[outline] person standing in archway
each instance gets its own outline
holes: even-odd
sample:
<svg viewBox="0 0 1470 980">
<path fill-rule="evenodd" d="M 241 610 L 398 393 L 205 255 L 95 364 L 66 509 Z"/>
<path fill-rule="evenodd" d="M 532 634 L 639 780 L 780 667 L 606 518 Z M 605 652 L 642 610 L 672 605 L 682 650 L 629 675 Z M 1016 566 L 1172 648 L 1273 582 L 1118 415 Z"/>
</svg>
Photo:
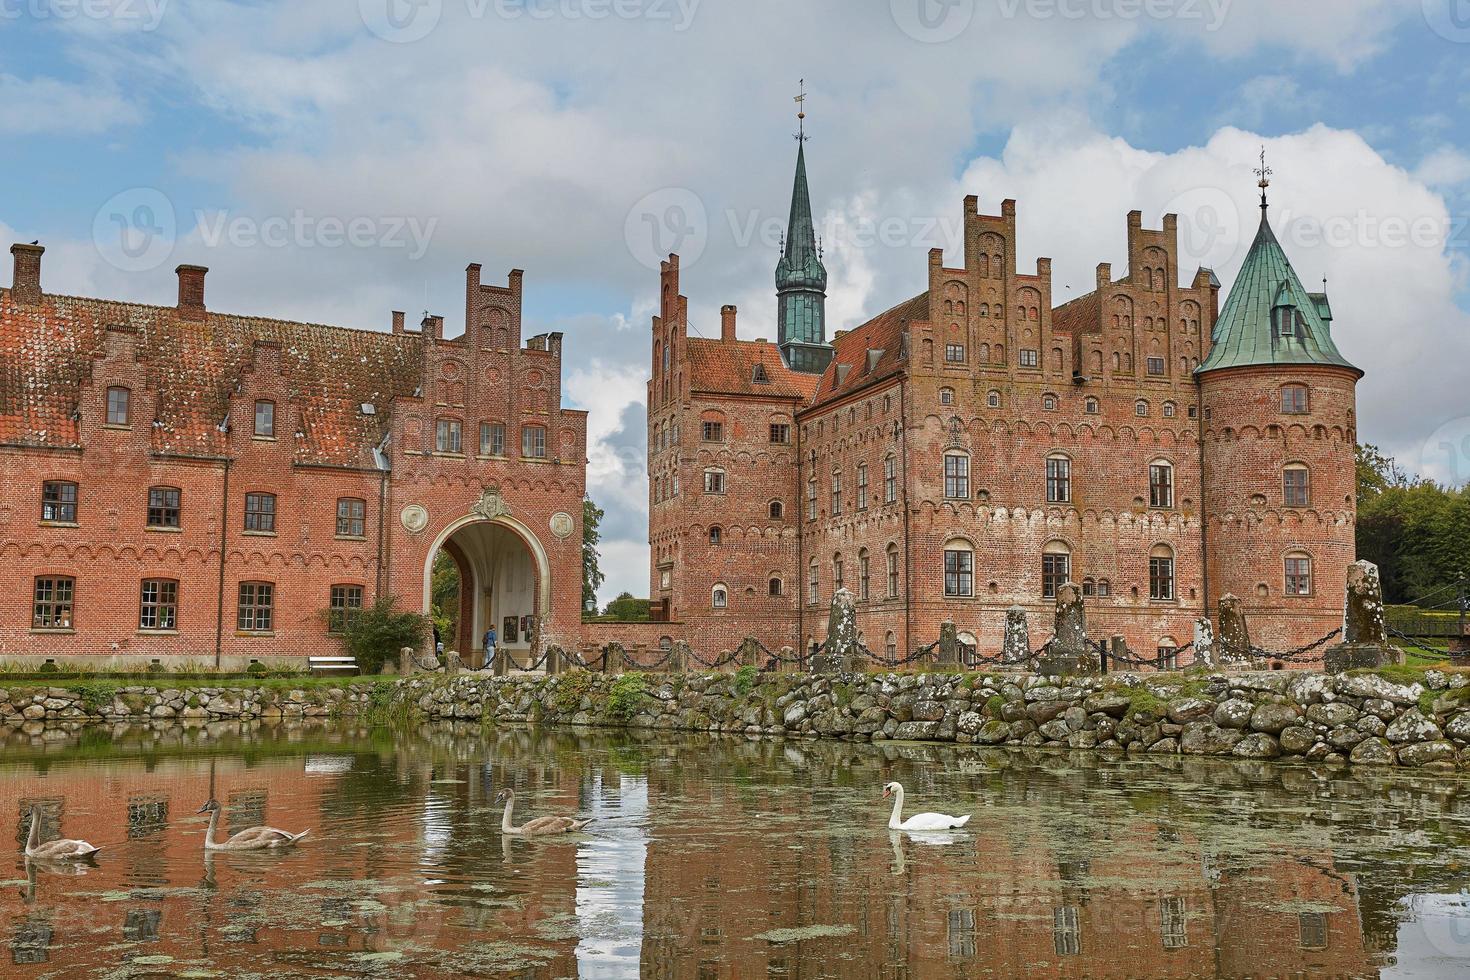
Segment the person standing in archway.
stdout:
<svg viewBox="0 0 1470 980">
<path fill-rule="evenodd" d="M 493 624 L 486 632 L 483 639 L 483 644 L 485 656 L 484 665 L 486 670 L 493 669 L 497 636 Z"/>
</svg>

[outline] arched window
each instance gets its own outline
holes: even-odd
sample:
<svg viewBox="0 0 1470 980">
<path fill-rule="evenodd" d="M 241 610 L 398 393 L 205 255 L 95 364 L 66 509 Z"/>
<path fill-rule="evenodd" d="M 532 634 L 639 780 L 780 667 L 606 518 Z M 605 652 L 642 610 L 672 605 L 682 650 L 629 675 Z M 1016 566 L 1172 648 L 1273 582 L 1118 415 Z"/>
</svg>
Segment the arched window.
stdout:
<svg viewBox="0 0 1470 980">
<path fill-rule="evenodd" d="M 37 576 L 33 583 L 33 617 L 32 628 L 40 630 L 69 630 L 73 628 L 73 613 L 75 590 L 75 580 L 71 576 Z"/>
<path fill-rule="evenodd" d="M 1096 581 L 1089 577 L 1082 580 L 1081 587 L 1083 597 L 1092 597 L 1096 595 Z"/>
<path fill-rule="evenodd" d="M 843 487 L 842 474 L 840 470 L 834 470 L 832 475 L 831 488 L 831 516 L 839 516 L 842 512 L 842 499 Z"/>
<path fill-rule="evenodd" d="M 953 405 L 955 396 L 954 389 L 946 387 L 940 389 L 939 395 L 940 399 L 940 404 L 946 406 Z"/>
<path fill-rule="evenodd" d="M 1299 462 L 1287 463 L 1283 470 L 1283 505 L 1289 507 L 1308 507 L 1310 503 L 1310 472 L 1305 464 Z"/>
<path fill-rule="evenodd" d="M 1168 636 L 1158 639 L 1156 646 L 1156 651 L 1158 670 L 1178 670 L 1178 644 L 1173 638 Z"/>
<path fill-rule="evenodd" d="M 108 388 L 106 394 L 106 424 L 114 426 L 128 426 L 130 422 L 130 390 L 126 387 L 114 386 Z"/>
<path fill-rule="evenodd" d="M 944 593 L 946 597 L 969 597 L 974 595 L 973 583 L 974 557 L 973 547 L 967 541 L 957 540 L 946 545 L 944 551 Z"/>
<path fill-rule="evenodd" d="M 969 499 L 969 469 L 970 459 L 967 453 L 959 451 L 950 451 L 944 455 L 944 496 L 949 499 Z"/>
<path fill-rule="evenodd" d="M 253 436 L 260 438 L 272 439 L 275 435 L 275 402 L 268 400 L 257 400 L 254 404 L 254 423 Z"/>
<path fill-rule="evenodd" d="M 276 495 L 267 493 L 247 493 L 245 497 L 244 520 L 244 531 L 265 534 L 275 534 L 276 502 Z"/>
<path fill-rule="evenodd" d="M 780 577 L 774 576 L 768 580 L 768 595 L 774 597 L 779 597 L 783 595 L 783 581 Z"/>
<path fill-rule="evenodd" d="M 1052 394 L 1047 394 L 1043 396 L 1043 409 L 1047 411 L 1053 411 L 1057 410 L 1058 404 L 1058 400 L 1056 396 Z"/>
<path fill-rule="evenodd" d="M 885 636 L 885 647 L 886 655 L 889 660 L 897 660 L 897 647 L 895 634 L 892 630 L 888 630 Z"/>
<path fill-rule="evenodd" d="M 817 482 L 814 475 L 808 479 L 807 486 L 807 520 L 815 520 L 817 516 Z"/>
<path fill-rule="evenodd" d="M 768 511 L 770 519 L 775 520 L 782 520 L 784 516 L 784 507 L 782 501 L 778 500 L 771 500 L 768 505 Z"/>
<path fill-rule="evenodd" d="M 1159 544 L 1151 549 L 1149 559 L 1149 591 L 1151 600 L 1172 600 L 1175 596 L 1175 575 L 1173 550 L 1167 545 Z"/>
<path fill-rule="evenodd" d="M 722 494 L 726 492 L 726 482 L 724 470 L 717 468 L 709 468 L 704 471 L 704 493 L 709 494 Z"/>
<path fill-rule="evenodd" d="M 140 586 L 139 629 L 147 631 L 175 631 L 178 627 L 177 615 L 178 607 L 178 581 L 171 579 L 144 579 Z"/>
<path fill-rule="evenodd" d="M 833 578 L 833 585 L 834 593 L 844 587 L 844 563 L 841 553 L 834 553 L 832 560 Z"/>
<path fill-rule="evenodd" d="M 899 550 L 896 544 L 890 543 L 886 550 L 887 568 L 886 572 L 887 578 L 887 594 L 889 598 L 896 598 L 899 594 Z"/>
<path fill-rule="evenodd" d="M 884 504 L 890 504 L 896 502 L 897 472 L 896 455 L 890 454 L 884 459 Z"/>
<path fill-rule="evenodd" d="M 1297 333 L 1298 312 L 1295 306 L 1283 304 L 1274 307 L 1271 315 L 1273 334 L 1275 338 L 1285 339 L 1295 337 Z"/>
<path fill-rule="evenodd" d="M 869 486 L 868 465 L 865 461 L 856 466 L 855 506 L 857 510 L 862 511 L 868 509 L 868 490 Z"/>
<path fill-rule="evenodd" d="M 441 418 L 436 421 L 435 451 L 441 453 L 456 454 L 462 452 L 462 420 L 451 418 Z"/>
<path fill-rule="evenodd" d="M 1099 597 L 1109 597 L 1111 594 L 1111 587 L 1110 580 L 1104 578 L 1098 580 L 1096 586 L 1096 595 Z"/>
<path fill-rule="evenodd" d="M 708 534 L 710 546 L 718 546 L 722 544 L 722 530 L 720 526 L 710 526 Z"/>
<path fill-rule="evenodd" d="M 813 605 L 817 604 L 819 600 L 819 573 L 817 560 L 814 556 L 810 561 L 808 567 L 807 600 L 808 604 Z"/>
<path fill-rule="evenodd" d="M 1085 400 L 1084 407 L 1085 414 L 1098 415 L 1100 411 L 1100 401 L 1095 397 L 1089 397 Z"/>
<path fill-rule="evenodd" d="M 715 609 L 726 609 L 728 606 L 728 588 L 723 584 L 717 584 L 712 588 L 711 597 L 711 606 Z"/>
<path fill-rule="evenodd" d="M 1044 545 L 1042 557 L 1042 597 L 1048 599 L 1055 599 L 1060 587 L 1070 581 L 1071 574 L 1070 555 L 1070 548 L 1065 542 L 1054 540 Z"/>
<path fill-rule="evenodd" d="M 859 586 L 859 601 L 866 601 L 870 598 L 869 555 L 867 549 L 860 549 L 858 556 Z"/>
<path fill-rule="evenodd" d="M 1309 410 L 1309 390 L 1305 385 L 1293 384 L 1281 387 L 1281 411 L 1285 414 L 1307 414 Z"/>
<path fill-rule="evenodd" d="M 1163 404 L 1162 413 L 1165 418 L 1174 418 L 1177 413 L 1177 408 L 1174 402 L 1168 401 Z"/>
<path fill-rule="evenodd" d="M 1286 596 L 1312 596 L 1312 559 L 1308 553 L 1299 550 L 1290 552 L 1284 558 L 1284 591 Z"/>
<path fill-rule="evenodd" d="M 1174 467 L 1166 460 L 1156 460 L 1149 465 L 1150 507 L 1168 510 L 1174 506 Z"/>
<path fill-rule="evenodd" d="M 181 526 L 181 490 L 175 487 L 159 486 L 150 488 L 148 492 L 147 517 L 147 527 L 152 528 L 162 528 L 175 529 Z"/>
<path fill-rule="evenodd" d="M 1001 407 L 1001 393 L 997 390 L 990 390 L 987 395 L 987 407 L 994 409 Z"/>
<path fill-rule="evenodd" d="M 1065 503 L 1071 501 L 1071 460 L 1065 454 L 1055 453 L 1048 456 L 1045 462 L 1046 472 L 1047 502 L 1052 503 Z"/>
</svg>

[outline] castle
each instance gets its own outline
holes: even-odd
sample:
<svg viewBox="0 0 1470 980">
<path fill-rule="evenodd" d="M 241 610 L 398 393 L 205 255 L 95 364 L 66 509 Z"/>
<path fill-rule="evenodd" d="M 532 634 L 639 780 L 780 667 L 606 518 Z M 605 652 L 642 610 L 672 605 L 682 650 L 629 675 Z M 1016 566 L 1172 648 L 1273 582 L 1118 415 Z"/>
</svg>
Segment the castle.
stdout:
<svg viewBox="0 0 1470 980">
<path fill-rule="evenodd" d="M 1053 307 L 1050 259 L 1018 269 L 1015 201 L 1002 201 L 999 215 L 982 213 L 975 195 L 964 199 L 962 263 L 931 249 L 924 291 L 864 323 L 828 336 L 825 312 L 827 278 L 812 219 L 804 143 L 800 138 L 788 226 L 776 272 L 776 341 L 739 339 L 736 308 L 723 306 L 718 338 L 690 323 L 676 254 L 663 263 L 647 399 L 651 595 L 697 650 L 731 649 L 750 634 L 768 646 L 807 648 L 823 639 L 832 595 L 844 587 L 855 596 L 859 628 L 869 649 L 892 658 L 935 641 L 942 620 L 956 623 L 962 649 L 999 651 L 1007 607 L 1022 606 L 1039 636 L 1048 636 L 1056 592 L 1067 581 L 1081 587 L 1093 635 L 1125 637 L 1131 650 L 1169 658 L 1227 593 L 1240 598 L 1256 642 L 1274 649 L 1314 640 L 1342 623 L 1342 582 L 1354 557 L 1356 369 L 1334 347 L 1327 296 L 1304 288 L 1268 223 L 1264 162 L 1259 231 L 1224 304 L 1215 274 L 1201 267 L 1181 286 L 1176 215 L 1164 215 L 1161 229 L 1145 228 L 1138 210 L 1126 217 L 1127 265 L 1121 277 L 1101 262 L 1092 292 Z"/>
</svg>

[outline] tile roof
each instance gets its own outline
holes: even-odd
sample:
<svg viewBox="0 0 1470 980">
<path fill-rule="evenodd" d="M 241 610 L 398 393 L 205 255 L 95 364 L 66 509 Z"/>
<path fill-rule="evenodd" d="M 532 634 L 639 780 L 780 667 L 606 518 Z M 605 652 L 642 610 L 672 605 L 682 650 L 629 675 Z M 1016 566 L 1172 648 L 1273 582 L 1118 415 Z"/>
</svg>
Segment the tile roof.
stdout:
<svg viewBox="0 0 1470 980">
<path fill-rule="evenodd" d="M 210 312 L 200 321 L 180 318 L 175 308 L 46 294 L 40 306 L 16 305 L 9 290 L 0 291 L 0 442 L 59 447 L 76 447 L 79 439 L 75 410 L 96 358 L 103 354 L 108 327 L 121 327 L 135 334 L 135 351 L 158 405 L 150 424 L 154 452 L 221 456 L 227 451 L 226 435 L 219 430 L 233 394 L 254 362 L 256 341 L 274 342 L 280 349 L 279 364 L 300 419 L 295 449 L 296 462 L 367 466 L 388 425 L 388 408 L 395 397 L 412 395 L 423 374 L 422 337 Z M 362 414 L 365 402 L 376 405 L 376 414 Z"/>
<path fill-rule="evenodd" d="M 691 386 L 696 390 L 720 394 L 741 394 L 792 398 L 804 401 L 810 400 L 816 390 L 817 376 L 794 371 L 786 367 L 776 346 L 767 342 L 717 339 L 690 337 L 685 344 L 691 373 Z M 763 367 L 768 381 L 760 384 L 754 380 L 756 364 Z"/>
<path fill-rule="evenodd" d="M 927 291 L 903 302 L 833 340 L 834 358 L 821 377 L 813 402 L 821 403 L 877 380 L 897 374 L 904 365 L 904 337 L 907 332 L 907 324 L 914 321 L 927 321 L 929 317 L 929 295 Z M 882 351 L 875 363 L 869 364 L 868 351 Z"/>
<path fill-rule="evenodd" d="M 1212 331 L 1212 348 L 1204 363 L 1195 370 L 1199 374 L 1223 368 L 1253 365 L 1323 364 L 1341 366 L 1363 373 L 1340 354 L 1330 336 L 1331 313 L 1324 294 L 1312 295 L 1305 290 L 1273 232 L 1263 208 L 1259 231 L 1244 261 Z M 1280 306 L 1295 307 L 1304 326 L 1292 337 L 1275 337 L 1272 327 L 1272 310 Z"/>
</svg>

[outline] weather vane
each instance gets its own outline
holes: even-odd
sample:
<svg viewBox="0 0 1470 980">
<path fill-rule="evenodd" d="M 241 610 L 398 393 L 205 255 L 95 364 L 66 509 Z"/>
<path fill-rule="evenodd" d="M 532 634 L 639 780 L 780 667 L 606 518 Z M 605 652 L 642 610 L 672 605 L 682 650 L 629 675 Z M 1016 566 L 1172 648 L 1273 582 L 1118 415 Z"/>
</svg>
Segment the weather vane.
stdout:
<svg viewBox="0 0 1470 980">
<path fill-rule="evenodd" d="M 798 106 L 798 110 L 799 131 L 795 138 L 800 142 L 804 142 L 808 139 L 804 134 L 804 120 L 806 115 L 804 109 L 804 104 L 806 97 L 804 89 L 804 78 L 799 80 L 799 94 L 794 99 Z"/>
<path fill-rule="evenodd" d="M 1258 177 L 1258 185 L 1261 190 L 1261 206 L 1264 210 L 1267 206 L 1266 190 L 1270 185 L 1269 179 L 1273 172 L 1271 168 L 1266 164 L 1266 155 L 1264 145 L 1262 145 L 1260 153 L 1260 166 L 1253 171 Z"/>
</svg>

